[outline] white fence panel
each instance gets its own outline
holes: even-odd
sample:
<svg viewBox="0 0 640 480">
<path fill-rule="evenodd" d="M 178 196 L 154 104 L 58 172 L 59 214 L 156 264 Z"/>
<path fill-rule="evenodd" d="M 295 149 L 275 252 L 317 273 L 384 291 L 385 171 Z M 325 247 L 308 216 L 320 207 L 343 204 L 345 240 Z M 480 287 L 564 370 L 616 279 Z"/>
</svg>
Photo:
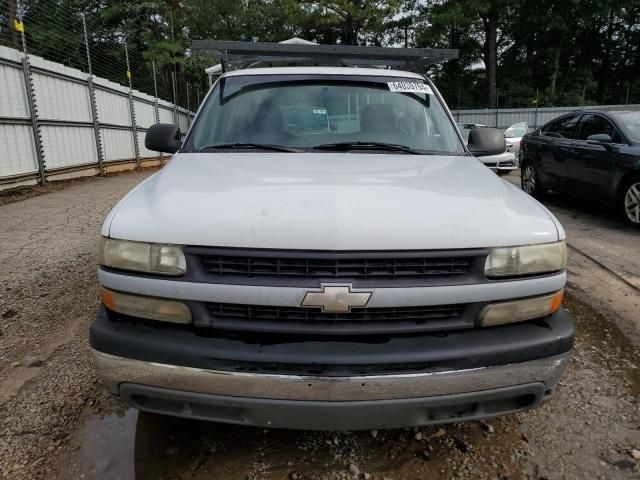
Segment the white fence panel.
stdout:
<svg viewBox="0 0 640 480">
<path fill-rule="evenodd" d="M 47 75 L 35 71 L 32 76 L 37 97 L 38 114 L 40 119 L 92 122 L 90 98 L 87 85 L 75 82 L 68 79 Z"/>
<path fill-rule="evenodd" d="M 43 148 L 46 153 L 45 158 L 48 169 L 60 168 L 85 164 L 97 163 L 97 156 L 94 133 L 92 127 L 66 126 L 57 126 L 47 125 L 41 127 L 43 144 Z"/>
<path fill-rule="evenodd" d="M 28 99 L 26 95 L 26 90 L 22 68 L 23 67 L 4 64 L 0 64 L 0 84 L 3 88 L 0 88 L 0 116 L 11 117 L 29 117 Z"/>
<path fill-rule="evenodd" d="M 181 133 L 186 133 L 189 127 L 189 123 L 187 115 L 183 112 L 179 111 L 178 114 L 178 125 L 180 129 Z"/>
<path fill-rule="evenodd" d="M 9 125 L 5 124 L 0 126 L 0 177 L 22 174 L 37 171 L 37 158 L 33 138 L 33 133 L 30 125 L 23 125 L 17 124 Z"/>
<path fill-rule="evenodd" d="M 160 107 L 159 111 L 160 123 L 173 123 L 174 119 L 173 118 L 173 113 L 171 109 L 164 108 Z"/>
<path fill-rule="evenodd" d="M 138 134 L 138 141 L 140 156 L 142 158 L 158 157 L 158 152 L 153 151 L 149 150 L 145 147 L 144 139 L 145 139 L 146 132 L 143 132 L 139 131 Z"/>
<path fill-rule="evenodd" d="M 478 110 L 453 110 L 452 113 L 457 122 L 480 123 L 491 127 L 506 128 L 515 123 L 520 122 L 527 122 L 530 127 L 536 128 L 564 114 L 585 108 L 603 108 L 612 107 L 613 105 L 608 106 L 586 107 L 574 107 L 570 106 L 562 107 L 529 108 L 489 110 L 488 109 Z"/>
<path fill-rule="evenodd" d="M 130 130 L 110 129 L 103 128 L 101 131 L 102 135 L 105 161 L 126 160 L 135 158 L 135 153 L 132 134 Z"/>
<path fill-rule="evenodd" d="M 134 99 L 134 105 L 136 120 L 137 125 L 143 128 L 147 128 L 156 122 L 155 115 L 155 106 L 144 102 Z"/>
<path fill-rule="evenodd" d="M 96 88 L 95 93 L 98 113 L 98 117 L 101 123 L 116 125 L 131 125 L 129 101 L 127 97 L 113 92 Z"/>
</svg>

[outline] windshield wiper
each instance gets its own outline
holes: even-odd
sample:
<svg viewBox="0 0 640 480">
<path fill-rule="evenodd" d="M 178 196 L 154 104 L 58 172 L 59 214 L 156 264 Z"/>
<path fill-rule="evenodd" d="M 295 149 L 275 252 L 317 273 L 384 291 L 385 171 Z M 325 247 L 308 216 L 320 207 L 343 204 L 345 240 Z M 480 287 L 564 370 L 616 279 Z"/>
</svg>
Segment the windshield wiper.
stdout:
<svg viewBox="0 0 640 480">
<path fill-rule="evenodd" d="M 319 150 L 327 150 L 344 151 L 358 149 L 385 150 L 402 152 L 410 154 L 423 154 L 420 152 L 404 145 L 378 142 L 365 142 L 359 141 L 357 142 L 351 142 L 329 143 L 315 146 L 312 148 Z"/>
<path fill-rule="evenodd" d="M 205 147 L 198 149 L 198 151 L 212 150 L 223 149 L 259 149 L 282 152 L 300 153 L 300 150 L 279 145 L 272 144 L 252 143 L 227 143 L 223 144 L 218 144 Z"/>
</svg>

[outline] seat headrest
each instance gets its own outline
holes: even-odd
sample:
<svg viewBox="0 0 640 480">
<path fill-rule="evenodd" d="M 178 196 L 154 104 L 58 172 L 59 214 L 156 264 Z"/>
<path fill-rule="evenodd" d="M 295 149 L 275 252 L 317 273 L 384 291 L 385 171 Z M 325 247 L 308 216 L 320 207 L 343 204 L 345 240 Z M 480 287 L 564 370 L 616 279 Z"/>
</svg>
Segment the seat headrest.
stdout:
<svg viewBox="0 0 640 480">
<path fill-rule="evenodd" d="M 387 104 L 372 104 L 367 106 L 362 110 L 360 122 L 362 130 L 366 130 L 375 129 L 391 125 L 391 126 L 395 125 L 393 109 L 391 105 Z"/>
</svg>

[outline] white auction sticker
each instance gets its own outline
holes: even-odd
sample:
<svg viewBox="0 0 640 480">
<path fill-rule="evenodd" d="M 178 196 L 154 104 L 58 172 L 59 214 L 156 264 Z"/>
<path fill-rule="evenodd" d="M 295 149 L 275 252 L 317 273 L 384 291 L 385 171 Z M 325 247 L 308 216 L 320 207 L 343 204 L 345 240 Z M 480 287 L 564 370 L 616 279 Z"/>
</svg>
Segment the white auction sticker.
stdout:
<svg viewBox="0 0 640 480">
<path fill-rule="evenodd" d="M 388 82 L 388 86 L 390 91 L 395 92 L 399 92 L 422 93 L 432 95 L 434 94 L 432 89 L 426 84 L 421 82 L 407 81 L 395 81 L 393 82 Z"/>
</svg>

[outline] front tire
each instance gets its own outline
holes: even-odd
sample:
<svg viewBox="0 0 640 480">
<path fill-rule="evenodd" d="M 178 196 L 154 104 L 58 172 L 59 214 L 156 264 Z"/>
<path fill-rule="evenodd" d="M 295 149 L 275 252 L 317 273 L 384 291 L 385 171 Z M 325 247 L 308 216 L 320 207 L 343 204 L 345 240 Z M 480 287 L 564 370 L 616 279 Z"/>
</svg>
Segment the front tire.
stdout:
<svg viewBox="0 0 640 480">
<path fill-rule="evenodd" d="M 635 176 L 625 182 L 621 190 L 621 193 L 619 201 L 619 207 L 620 213 L 628 224 L 635 226 L 636 228 L 640 228 L 640 176 Z"/>
<path fill-rule="evenodd" d="M 538 173 L 538 170 L 532 162 L 524 162 L 521 172 L 521 184 L 522 190 L 534 197 L 534 198 L 541 199 L 546 195 L 546 189 L 541 184 Z"/>
</svg>

